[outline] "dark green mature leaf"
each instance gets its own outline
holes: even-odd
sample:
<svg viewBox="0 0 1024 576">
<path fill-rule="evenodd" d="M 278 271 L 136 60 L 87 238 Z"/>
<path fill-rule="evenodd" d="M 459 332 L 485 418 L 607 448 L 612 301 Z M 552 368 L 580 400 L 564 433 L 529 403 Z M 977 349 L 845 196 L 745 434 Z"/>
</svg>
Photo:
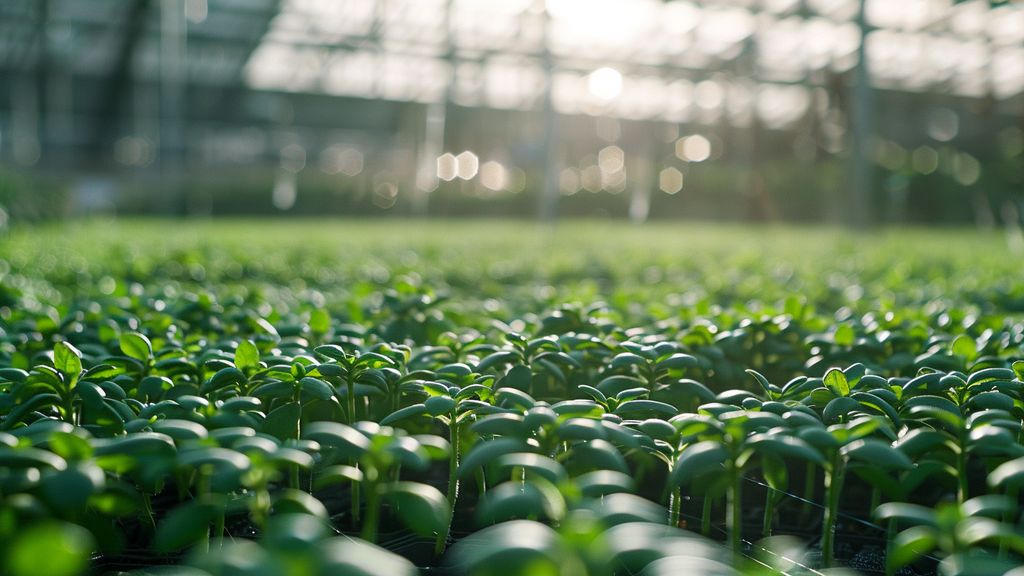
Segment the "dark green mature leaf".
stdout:
<svg viewBox="0 0 1024 576">
<path fill-rule="evenodd" d="M 841 449 L 842 453 L 852 461 L 858 461 L 870 466 L 898 469 L 911 469 L 914 465 L 905 454 L 883 441 L 870 438 L 856 440 Z"/>
<path fill-rule="evenodd" d="M 78 514 L 84 512 L 89 499 L 93 494 L 103 489 L 106 479 L 102 470 L 93 463 L 82 463 L 60 471 L 52 472 L 44 476 L 40 484 L 40 490 L 44 500 L 52 506 L 54 510 L 60 510 L 66 513 Z"/>
<path fill-rule="evenodd" d="M 503 469 L 517 468 L 525 470 L 528 475 L 536 475 L 555 485 L 566 480 L 567 474 L 564 467 L 556 461 L 546 456 L 533 453 L 511 453 L 498 457 L 495 463 L 498 468 Z"/>
<path fill-rule="evenodd" d="M 748 441 L 748 445 L 752 447 L 759 452 L 771 454 L 787 459 L 797 459 L 819 464 L 823 464 L 825 460 L 820 451 L 798 437 L 792 436 L 786 436 L 775 434 L 764 433 L 752 436 Z"/>
<path fill-rule="evenodd" d="M 158 526 L 154 543 L 157 550 L 164 553 L 177 551 L 187 547 L 206 537 L 216 512 L 215 507 L 211 504 L 199 501 L 191 501 L 174 508 Z"/>
<path fill-rule="evenodd" d="M 729 459 L 729 452 L 723 444 L 713 441 L 701 441 L 686 447 L 681 454 L 673 467 L 668 479 L 668 486 L 675 488 L 691 481 L 701 475 L 721 472 L 724 468 L 724 463 Z"/>
<path fill-rule="evenodd" d="M 324 446 L 336 450 L 344 457 L 358 457 L 370 449 L 370 440 L 360 432 L 350 427 L 337 422 L 314 422 L 306 426 L 301 437 L 305 439 L 314 440 Z"/>
<path fill-rule="evenodd" d="M 988 476 L 988 481 L 989 485 L 994 487 L 1007 486 L 1014 486 L 1018 488 L 1024 486 L 1024 456 L 1001 464 L 992 471 Z"/>
<path fill-rule="evenodd" d="M 566 504 L 561 494 L 548 483 L 535 481 L 527 483 L 506 482 L 488 491 L 481 500 L 476 516 L 479 526 L 518 519 L 527 519 L 560 520 L 565 513 Z"/>
<path fill-rule="evenodd" d="M 522 365 L 516 365 L 511 368 L 502 380 L 501 378 L 500 385 L 510 387 L 525 392 L 530 392 L 533 376 L 532 372 L 529 367 Z"/>
<path fill-rule="evenodd" d="M 406 526 L 418 534 L 425 536 L 433 536 L 445 530 L 450 516 L 450 507 L 444 495 L 438 490 L 430 485 L 413 482 L 395 482 L 385 486 L 382 491 L 385 499 L 391 503 L 397 515 Z"/>
<path fill-rule="evenodd" d="M 501 456 L 507 454 L 531 451 L 530 445 L 523 440 L 515 438 L 496 438 L 498 439 L 477 442 L 464 457 L 460 463 L 457 474 L 459 478 L 464 478 L 473 473 L 480 467 L 495 461 Z"/>
<path fill-rule="evenodd" d="M 625 417 L 631 417 L 635 418 L 659 416 L 663 418 L 671 418 L 678 415 L 679 411 L 673 406 L 663 402 L 652 400 L 630 400 L 620 404 L 614 411 L 615 414 Z"/>
<path fill-rule="evenodd" d="M 427 414 L 428 410 L 424 403 L 418 403 L 400 409 L 384 417 L 380 423 L 383 425 L 392 425 L 414 417 Z"/>
</svg>

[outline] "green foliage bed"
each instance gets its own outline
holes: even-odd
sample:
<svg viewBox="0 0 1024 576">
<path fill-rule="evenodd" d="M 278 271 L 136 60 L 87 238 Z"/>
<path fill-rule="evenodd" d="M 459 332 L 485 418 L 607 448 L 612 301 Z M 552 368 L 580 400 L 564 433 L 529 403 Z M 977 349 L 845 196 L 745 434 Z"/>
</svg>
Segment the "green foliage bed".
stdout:
<svg viewBox="0 0 1024 576">
<path fill-rule="evenodd" d="M 0 250 L 0 574 L 246 574 L 805 574 L 842 566 L 870 573 L 1004 574 L 1023 561 L 1019 489 L 1024 480 L 1024 272 L 1001 234 L 954 230 L 889 231 L 567 223 L 555 228 L 504 222 L 213 221 L 88 221 L 8 232 Z"/>
</svg>

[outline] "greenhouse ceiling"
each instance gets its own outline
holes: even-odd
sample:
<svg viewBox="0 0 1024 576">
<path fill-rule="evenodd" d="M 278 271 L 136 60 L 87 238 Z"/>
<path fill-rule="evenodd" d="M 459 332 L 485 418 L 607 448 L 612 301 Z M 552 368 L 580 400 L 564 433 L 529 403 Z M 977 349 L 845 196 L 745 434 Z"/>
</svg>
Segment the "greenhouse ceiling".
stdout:
<svg viewBox="0 0 1024 576">
<path fill-rule="evenodd" d="M 700 2 L 647 0 L 127 0 L 6 0 L 0 7 L 0 68 L 29 70 L 39 66 L 58 67 L 80 75 L 115 75 L 112 65 L 128 62 L 136 79 L 177 73 L 174 67 L 160 64 L 177 57 L 188 83 L 219 85 L 241 84 L 251 89 L 337 95 L 410 102 L 451 101 L 460 105 L 501 109 L 533 109 L 543 104 L 550 73 L 552 103 L 559 112 L 674 121 L 713 121 L 723 117 L 744 125 L 756 114 L 766 127 L 782 128 L 801 117 L 812 103 L 811 90 L 842 80 L 856 65 L 861 32 L 858 0 L 725 0 Z M 873 86 L 890 90 L 990 98 L 1002 102 L 1024 99 L 1024 2 L 991 7 L 987 1 L 917 0 L 867 0 L 864 10 L 867 56 Z M 41 58 L 39 38 L 46 38 L 45 58 Z M 1006 111 L 1021 114 L 1016 104 Z"/>
</svg>

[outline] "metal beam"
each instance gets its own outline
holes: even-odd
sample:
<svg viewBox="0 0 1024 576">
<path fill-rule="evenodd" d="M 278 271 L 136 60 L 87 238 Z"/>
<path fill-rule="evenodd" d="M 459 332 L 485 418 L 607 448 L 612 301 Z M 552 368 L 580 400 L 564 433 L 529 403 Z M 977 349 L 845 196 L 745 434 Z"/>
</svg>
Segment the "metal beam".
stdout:
<svg viewBox="0 0 1024 576">
<path fill-rule="evenodd" d="M 151 0 L 134 0 L 127 9 L 127 15 L 116 57 L 110 69 L 107 82 L 97 98 L 99 112 L 94 117 L 91 139 L 95 149 L 99 151 L 109 147 L 111 137 L 117 133 L 123 115 L 119 113 L 131 88 L 133 72 L 132 67 L 133 56 L 142 36 L 145 21 L 150 11 Z"/>
</svg>

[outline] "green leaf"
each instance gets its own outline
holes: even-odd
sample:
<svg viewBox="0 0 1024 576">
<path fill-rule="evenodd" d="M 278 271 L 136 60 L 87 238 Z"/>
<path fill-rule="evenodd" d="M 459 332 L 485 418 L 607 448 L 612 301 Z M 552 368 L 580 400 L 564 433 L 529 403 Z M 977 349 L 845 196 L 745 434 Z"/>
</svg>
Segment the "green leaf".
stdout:
<svg viewBox="0 0 1024 576">
<path fill-rule="evenodd" d="M 953 354 L 965 358 L 968 362 L 973 361 L 977 354 L 977 347 L 975 341 L 970 337 L 965 334 L 961 334 L 954 339 L 950 345 L 950 349 Z"/>
<path fill-rule="evenodd" d="M 146 336 L 137 332 L 128 332 L 121 335 L 120 340 L 120 346 L 123 353 L 127 356 L 143 362 L 144 364 L 148 363 L 153 354 L 152 344 Z"/>
<path fill-rule="evenodd" d="M 751 369 L 748 369 L 744 371 L 755 379 L 755 380 L 761 387 L 765 394 L 765 398 L 775 398 L 777 395 L 772 392 L 770 383 L 764 376 L 755 370 Z"/>
<path fill-rule="evenodd" d="M 701 441 L 686 447 L 681 454 L 673 467 L 668 480 L 668 486 L 673 489 L 691 481 L 699 476 L 710 473 L 722 472 L 724 463 L 729 459 L 729 452 L 723 444 L 713 441 Z"/>
<path fill-rule="evenodd" d="M 330 329 L 331 318 L 328 312 L 325 309 L 319 308 L 311 312 L 309 324 L 311 331 L 316 334 L 326 334 Z"/>
<path fill-rule="evenodd" d="M 315 475 L 314 487 L 319 490 L 332 485 L 341 484 L 352 482 L 362 482 L 364 478 L 362 471 L 356 467 L 345 465 L 334 465 L 323 469 Z"/>
<path fill-rule="evenodd" d="M 1006 485 L 1019 488 L 1024 485 L 1024 456 L 1001 464 L 992 471 L 988 476 L 988 484 L 994 487 L 998 487 Z"/>
<path fill-rule="evenodd" d="M 297 489 L 284 489 L 275 494 L 273 505 L 273 514 L 304 514 L 313 516 L 326 521 L 329 515 L 327 510 L 319 500 L 308 493 Z"/>
<path fill-rule="evenodd" d="M 853 346 L 855 339 L 855 332 L 852 326 L 848 324 L 842 324 L 837 327 L 834 334 L 834 341 L 837 345 L 846 347 Z"/>
<path fill-rule="evenodd" d="M 612 470 L 625 474 L 629 474 L 629 468 L 625 459 L 615 446 L 606 440 L 596 439 L 588 442 L 577 443 L 573 446 L 567 465 L 571 474 L 578 474 L 584 471 L 602 470 Z"/>
<path fill-rule="evenodd" d="M 66 341 L 61 341 L 56 344 L 53 351 L 54 357 L 54 366 L 69 379 L 72 383 L 77 380 L 82 371 L 82 353 L 75 347 Z"/>
<path fill-rule="evenodd" d="M 675 353 L 667 358 L 658 362 L 657 364 L 657 368 L 663 370 L 682 369 L 695 368 L 699 366 L 699 362 L 697 358 L 689 354 L 681 353 Z"/>
<path fill-rule="evenodd" d="M 337 450 L 345 457 L 358 457 L 370 449 L 370 442 L 368 438 L 358 431 L 350 427 L 337 422 L 329 422 L 324 421 L 312 423 L 306 426 L 302 438 L 316 441 L 323 445 Z"/>
<path fill-rule="evenodd" d="M 478 441 L 461 460 L 457 473 L 459 478 L 465 478 L 477 469 L 494 461 L 501 456 L 512 453 L 532 451 L 530 447 L 524 440 L 516 438 L 497 438 L 493 440 Z"/>
<path fill-rule="evenodd" d="M 409 528 L 421 536 L 433 536 L 446 530 L 450 515 L 450 507 L 444 495 L 434 487 L 426 484 L 402 481 L 389 484 L 384 487 L 383 492 L 384 498 L 391 503 L 401 521 Z"/>
<path fill-rule="evenodd" d="M 299 384 L 303 394 L 307 394 L 321 400 L 329 401 L 335 398 L 335 394 L 334 389 L 326 381 L 307 376 L 300 379 Z"/>
<path fill-rule="evenodd" d="M 384 417 L 380 422 L 381 425 L 391 425 L 413 417 L 422 415 L 427 413 L 427 407 L 422 403 L 418 403 L 400 409 Z"/>
<path fill-rule="evenodd" d="M 529 392 L 532 384 L 533 376 L 531 369 L 523 365 L 517 365 L 512 367 L 500 382 L 500 386 L 510 387 L 525 392 Z"/>
<path fill-rule="evenodd" d="M 629 418 L 651 417 L 658 416 L 664 418 L 671 418 L 679 414 L 679 410 L 673 406 L 663 402 L 652 400 L 629 400 L 619 405 L 614 412 L 617 415 Z"/>
<path fill-rule="evenodd" d="M 1024 381 L 1024 360 L 1018 360 L 1013 362 L 1012 369 L 1015 374 L 1017 380 Z"/>
<path fill-rule="evenodd" d="M 448 396 L 433 396 L 425 400 L 423 403 L 428 413 L 433 416 L 449 415 L 456 405 L 455 400 Z"/>
<path fill-rule="evenodd" d="M 522 452 L 503 455 L 496 460 L 497 467 L 501 469 L 518 468 L 524 469 L 530 475 L 536 475 L 555 485 L 566 480 L 567 474 L 563 466 L 551 458 L 538 454 Z"/>
<path fill-rule="evenodd" d="M 489 524 L 525 518 L 535 520 L 560 520 L 565 513 L 566 504 L 563 496 L 548 481 L 535 481 L 526 483 L 506 482 L 491 489 L 482 497 L 476 514 L 478 524 Z"/>
<path fill-rule="evenodd" d="M 361 540 L 337 537 L 325 540 L 317 545 L 322 566 L 321 574 L 328 574 L 362 576 L 419 576 L 420 572 L 413 564 L 401 556 Z"/>
<path fill-rule="evenodd" d="M 42 523 L 17 529 L 16 535 L 5 553 L 5 571 L 12 576 L 74 576 L 85 573 L 89 565 L 90 555 L 96 545 L 89 531 L 79 526 L 68 523 L 47 521 Z"/>
<path fill-rule="evenodd" d="M 839 368 L 831 368 L 826 374 L 823 380 L 826 387 L 831 391 L 838 396 L 849 396 L 851 390 L 845 374 Z"/>
<path fill-rule="evenodd" d="M 880 505 L 875 511 L 874 516 L 876 520 L 883 521 L 894 519 L 899 520 L 911 525 L 937 526 L 937 521 L 934 511 L 930 508 L 915 504 L 896 502 L 888 502 Z"/>
<path fill-rule="evenodd" d="M 804 441 L 797 437 L 765 433 L 752 436 L 747 443 L 758 452 L 773 454 L 785 459 L 798 459 L 819 464 L 823 464 L 825 460 L 820 452 Z"/>
<path fill-rule="evenodd" d="M 914 466 L 906 455 L 883 441 L 869 438 L 854 441 L 841 449 L 842 453 L 852 460 L 859 461 L 871 466 L 900 469 L 909 469 Z"/>
<path fill-rule="evenodd" d="M 893 540 L 890 557 L 886 560 L 890 567 L 898 569 L 911 563 L 920 557 L 932 551 L 937 543 L 937 536 L 935 530 L 928 526 L 915 526 L 899 533 Z"/>
<path fill-rule="evenodd" d="M 187 547 L 206 537 L 215 514 L 214 506 L 198 501 L 192 501 L 181 505 L 170 512 L 158 526 L 154 543 L 156 550 L 163 553 L 177 551 Z"/>
<path fill-rule="evenodd" d="M 294 402 L 290 402 L 280 406 L 269 413 L 263 423 L 261 430 L 264 433 L 269 434 L 281 440 L 293 438 L 297 438 L 299 433 L 299 423 L 301 416 L 301 408 L 299 404 Z"/>
<path fill-rule="evenodd" d="M 576 476 L 574 482 L 584 496 L 591 498 L 600 498 L 614 493 L 631 492 L 635 489 L 633 478 L 629 475 L 615 470 L 596 470 Z"/>
<path fill-rule="evenodd" d="M 84 512 L 89 498 L 105 486 L 105 475 L 99 467 L 91 463 L 83 463 L 62 471 L 52 472 L 44 476 L 40 484 L 41 495 L 54 509 L 76 514 Z"/>
<path fill-rule="evenodd" d="M 259 368 L 260 354 L 259 350 L 253 341 L 247 339 L 239 343 L 235 352 L 234 361 L 235 367 L 244 372 L 248 370 Z"/>
</svg>

